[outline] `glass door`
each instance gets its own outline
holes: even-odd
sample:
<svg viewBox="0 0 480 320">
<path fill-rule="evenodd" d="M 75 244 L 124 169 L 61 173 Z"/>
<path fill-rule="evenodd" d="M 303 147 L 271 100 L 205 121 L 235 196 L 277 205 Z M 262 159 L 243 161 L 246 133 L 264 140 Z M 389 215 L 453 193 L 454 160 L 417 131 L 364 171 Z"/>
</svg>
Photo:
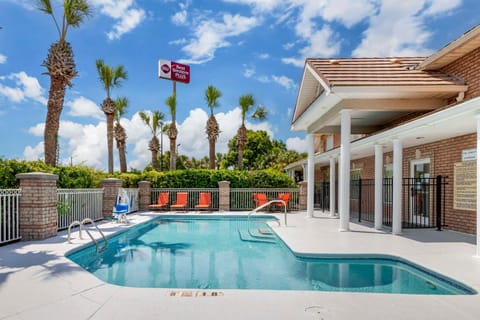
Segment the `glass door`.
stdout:
<svg viewBox="0 0 480 320">
<path fill-rule="evenodd" d="M 410 204 L 410 223 L 422 226 L 429 226 L 430 209 L 429 179 L 430 177 L 430 159 L 421 159 L 419 160 L 411 160 L 411 167 L 410 178 L 411 176 L 410 194 L 411 199 Z"/>
</svg>

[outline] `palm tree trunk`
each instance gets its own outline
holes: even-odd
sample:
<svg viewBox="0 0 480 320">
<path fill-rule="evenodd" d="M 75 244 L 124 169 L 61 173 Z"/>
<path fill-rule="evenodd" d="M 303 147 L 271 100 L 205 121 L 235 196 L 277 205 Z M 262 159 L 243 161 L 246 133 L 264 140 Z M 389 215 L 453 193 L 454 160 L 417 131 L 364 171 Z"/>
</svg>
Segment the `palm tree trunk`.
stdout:
<svg viewBox="0 0 480 320">
<path fill-rule="evenodd" d="M 243 170 L 243 152 L 244 147 L 243 143 L 239 143 L 238 146 L 238 168 L 239 170 Z"/>
<path fill-rule="evenodd" d="M 170 170 L 176 170 L 176 140 L 178 131 L 177 131 L 175 122 L 172 122 L 169 127 L 168 131 L 168 135 L 170 140 Z"/>
<path fill-rule="evenodd" d="M 170 139 L 170 170 L 176 170 L 176 139 Z"/>
<path fill-rule="evenodd" d="M 158 163 L 158 151 L 154 150 L 151 150 L 151 157 L 152 168 L 157 171 L 158 171 L 159 168 Z"/>
<path fill-rule="evenodd" d="M 66 84 L 62 77 L 53 77 L 52 75 L 50 85 L 48 102 L 47 107 L 47 113 L 44 134 L 44 148 L 45 164 L 52 166 L 57 166 L 57 152 L 58 136 L 60 117 L 63 107 Z"/>
<path fill-rule="evenodd" d="M 114 114 L 107 114 L 107 140 L 108 160 L 108 171 L 111 175 L 113 172 L 113 130 Z"/>
<path fill-rule="evenodd" d="M 214 169 L 216 168 L 215 163 L 216 157 L 215 148 L 216 140 L 212 139 L 209 139 L 209 169 Z"/>
<path fill-rule="evenodd" d="M 127 172 L 126 155 L 125 146 L 123 145 L 118 148 L 119 153 L 120 171 L 123 173 Z"/>
</svg>

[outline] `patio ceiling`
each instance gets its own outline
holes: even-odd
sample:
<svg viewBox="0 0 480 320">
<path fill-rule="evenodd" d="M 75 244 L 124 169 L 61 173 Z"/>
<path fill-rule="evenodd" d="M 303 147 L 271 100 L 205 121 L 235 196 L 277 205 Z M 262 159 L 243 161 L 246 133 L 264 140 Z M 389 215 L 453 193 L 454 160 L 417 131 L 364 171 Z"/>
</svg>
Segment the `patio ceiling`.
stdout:
<svg viewBox="0 0 480 320">
<path fill-rule="evenodd" d="M 414 147 L 454 137 L 460 136 L 477 132 L 477 117 L 480 116 L 480 97 L 463 102 L 456 106 L 437 111 L 391 129 L 352 142 L 351 147 L 351 160 L 359 159 L 374 155 L 374 145 L 380 144 L 384 146 L 384 152 L 389 152 L 393 150 L 392 143 L 392 139 L 401 139 L 403 148 Z M 340 153 L 340 147 L 326 152 L 315 155 L 315 164 L 328 165 L 331 157 L 338 157 Z"/>
</svg>

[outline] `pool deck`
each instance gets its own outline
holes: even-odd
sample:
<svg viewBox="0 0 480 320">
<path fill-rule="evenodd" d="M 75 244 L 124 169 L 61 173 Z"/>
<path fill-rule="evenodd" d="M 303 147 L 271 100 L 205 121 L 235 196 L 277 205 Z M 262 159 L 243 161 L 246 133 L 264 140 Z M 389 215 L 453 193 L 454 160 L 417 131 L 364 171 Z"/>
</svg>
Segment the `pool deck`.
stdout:
<svg viewBox="0 0 480 320">
<path fill-rule="evenodd" d="M 66 232 L 62 232 L 56 237 L 42 241 L 16 243 L 0 247 L 0 319 L 136 319 L 226 319 L 230 320 L 243 319 L 457 319 L 480 319 L 480 295 L 411 295 L 335 292 L 250 290 L 218 290 L 224 295 L 195 297 L 197 292 L 210 292 L 187 289 L 193 296 L 170 296 L 170 291 L 181 291 L 176 289 L 128 288 L 104 283 L 66 258 L 65 253 L 89 241 L 78 239 L 78 230 L 73 235 L 73 244 L 68 244 Z M 315 218 L 307 218 L 305 212 L 288 214 L 288 227 L 283 226 L 283 216 L 277 215 L 282 224 L 279 228 L 275 223 L 271 226 L 293 251 L 305 254 L 386 254 L 404 258 L 462 282 L 480 293 L 480 258 L 475 256 L 475 237 L 448 231 L 405 229 L 402 235 L 392 236 L 388 230 L 377 231 L 368 226 L 351 223 L 349 232 L 338 232 L 339 220 L 315 211 Z M 128 227 L 108 222 L 99 225 L 106 235 Z M 150 212 L 128 216 L 132 225 L 145 221 L 156 215 Z"/>
</svg>

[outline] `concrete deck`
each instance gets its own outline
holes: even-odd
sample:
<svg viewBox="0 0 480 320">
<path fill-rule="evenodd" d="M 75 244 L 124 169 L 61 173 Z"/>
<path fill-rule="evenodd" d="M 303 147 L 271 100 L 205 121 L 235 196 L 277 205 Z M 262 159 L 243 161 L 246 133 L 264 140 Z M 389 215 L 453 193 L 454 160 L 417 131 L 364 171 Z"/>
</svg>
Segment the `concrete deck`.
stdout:
<svg viewBox="0 0 480 320">
<path fill-rule="evenodd" d="M 480 319 L 480 295 L 443 296 L 423 295 L 376 294 L 300 291 L 238 290 L 219 290 L 225 295 L 217 297 L 172 297 L 167 294 L 173 289 L 150 289 L 121 287 L 104 283 L 66 258 L 65 253 L 87 242 L 79 239 L 76 230 L 72 245 L 66 242 L 66 231 L 46 241 L 22 242 L 0 247 L 0 319 L 158 319 L 315 319 Z M 330 254 L 338 253 L 387 254 L 404 258 L 462 282 L 480 292 L 480 258 L 475 257 L 475 237 L 448 231 L 420 230 L 405 230 L 401 236 L 393 236 L 387 232 L 380 232 L 366 226 L 351 223 L 351 232 L 338 232 L 339 221 L 324 216 L 319 212 L 315 213 L 316 218 L 307 218 L 304 212 L 288 214 L 288 227 L 283 227 L 283 216 L 278 216 L 282 223 L 281 228 L 272 223 L 273 228 L 293 251 L 309 254 L 325 253 Z M 129 216 L 132 225 L 150 219 L 155 214 L 146 213 Z M 108 234 L 127 227 L 111 223 L 103 223 L 100 228 Z"/>
</svg>

